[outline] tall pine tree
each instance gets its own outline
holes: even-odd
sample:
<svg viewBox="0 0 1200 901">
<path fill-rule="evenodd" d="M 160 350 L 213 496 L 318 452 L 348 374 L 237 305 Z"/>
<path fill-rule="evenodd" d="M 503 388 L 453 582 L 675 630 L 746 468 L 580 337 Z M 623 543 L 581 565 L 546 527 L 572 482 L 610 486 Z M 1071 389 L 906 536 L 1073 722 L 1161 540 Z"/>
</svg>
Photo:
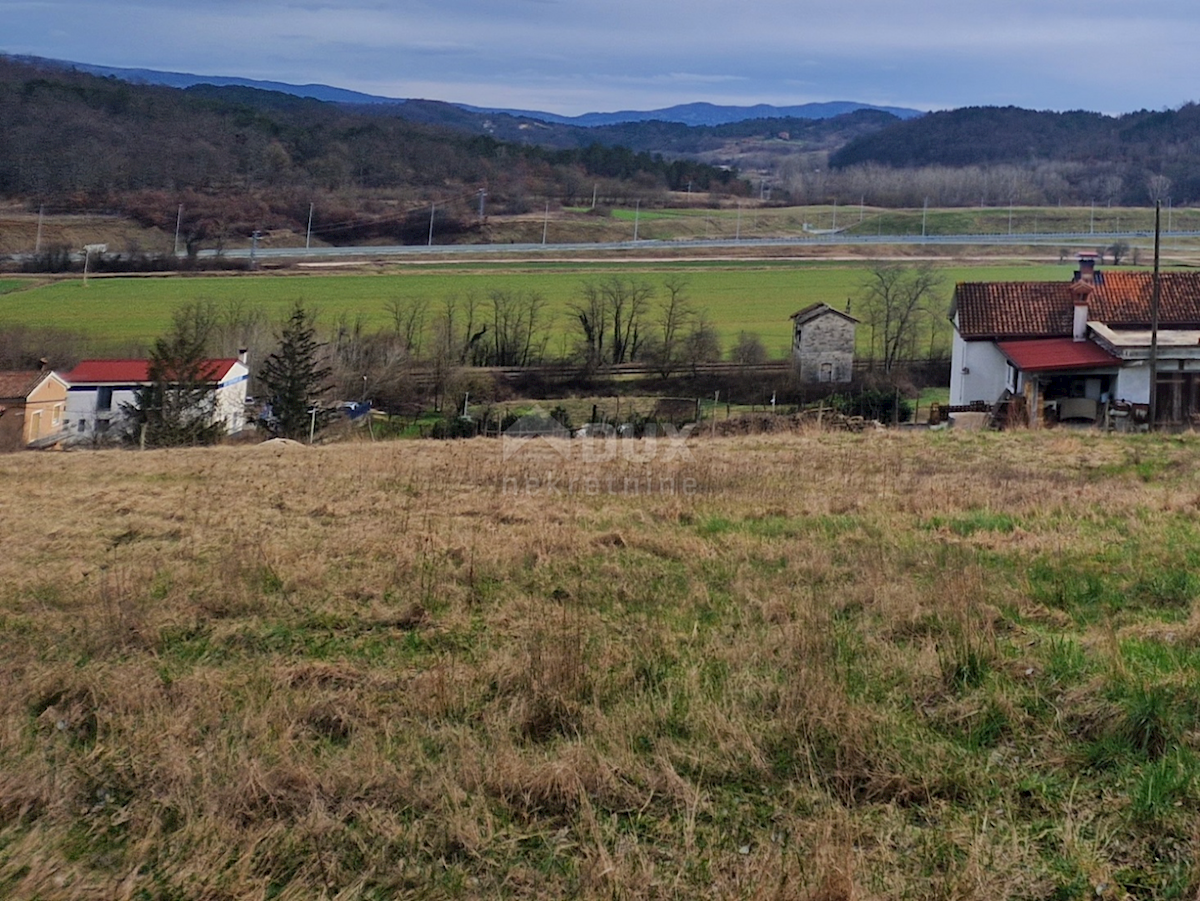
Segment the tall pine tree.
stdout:
<svg viewBox="0 0 1200 901">
<path fill-rule="evenodd" d="M 314 427 L 319 428 L 328 421 L 329 411 L 321 409 L 321 398 L 329 389 L 328 381 L 332 369 L 322 365 L 321 350 L 325 346 L 317 341 L 313 317 L 297 301 L 279 336 L 279 348 L 265 359 L 259 373 L 259 380 L 270 405 L 270 415 L 261 418 L 260 422 L 273 436 L 303 440 Z"/>
<path fill-rule="evenodd" d="M 212 304 L 197 303 L 186 305 L 175 312 L 173 331 L 169 336 L 157 339 L 148 357 L 148 383 L 137 391 L 133 403 L 123 405 L 127 440 L 148 447 L 166 447 L 209 444 L 216 442 L 225 432 L 225 423 L 215 417 L 217 375 L 206 355 L 206 349 L 215 320 Z"/>
</svg>

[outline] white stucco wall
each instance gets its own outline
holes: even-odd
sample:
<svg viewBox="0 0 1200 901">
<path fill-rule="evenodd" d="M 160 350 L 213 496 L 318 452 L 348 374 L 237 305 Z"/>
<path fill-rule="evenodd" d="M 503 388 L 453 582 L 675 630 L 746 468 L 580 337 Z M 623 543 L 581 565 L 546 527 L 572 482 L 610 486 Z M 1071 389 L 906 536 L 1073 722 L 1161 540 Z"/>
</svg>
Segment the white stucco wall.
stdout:
<svg viewBox="0 0 1200 901">
<path fill-rule="evenodd" d="M 98 427 L 98 423 L 108 422 L 107 430 L 114 435 L 119 431 L 123 417 L 123 405 L 135 403 L 137 386 L 113 386 L 111 404 L 108 410 L 101 411 L 97 410 L 99 388 L 95 386 L 73 387 L 68 391 L 65 418 L 67 422 L 67 432 L 72 436 L 92 437 L 104 429 Z"/>
<path fill-rule="evenodd" d="M 245 427 L 245 404 L 249 373 L 248 367 L 240 362 L 233 365 L 218 387 L 215 400 L 214 419 L 225 421 L 227 433 L 232 434 L 239 432 Z"/>
<path fill-rule="evenodd" d="M 963 341 L 956 332 L 952 348 L 950 404 L 955 406 L 969 404 L 976 401 L 994 403 L 1004 391 L 1007 372 L 1007 360 L 992 341 Z"/>
<path fill-rule="evenodd" d="M 1114 399 L 1131 403 L 1150 403 L 1150 372 L 1147 364 L 1123 367 L 1119 372 L 1113 395 Z"/>
</svg>

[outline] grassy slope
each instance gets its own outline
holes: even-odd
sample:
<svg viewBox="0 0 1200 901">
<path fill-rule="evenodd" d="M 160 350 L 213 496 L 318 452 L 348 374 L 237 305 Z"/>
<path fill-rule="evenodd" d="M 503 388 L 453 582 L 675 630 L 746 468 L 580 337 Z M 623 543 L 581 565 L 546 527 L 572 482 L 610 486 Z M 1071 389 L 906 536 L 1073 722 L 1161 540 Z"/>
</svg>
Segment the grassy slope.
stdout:
<svg viewBox="0 0 1200 901">
<path fill-rule="evenodd" d="M 692 441 L 687 452 L 641 444 L 607 456 L 534 444 L 507 458 L 497 442 L 21 455 L 0 458 L 4 481 L 23 487 L 0 502 L 0 894 L 12 898 L 176 897 L 507 898 L 1038 898 L 1193 897 L 1200 886 L 1196 821 L 1200 698 L 1200 483 L 1194 439 L 1049 433 L 802 435 Z"/>
<path fill-rule="evenodd" d="M 790 344 L 790 314 L 807 304 L 823 300 L 842 310 L 848 297 L 858 296 L 871 264 L 734 262 L 726 263 L 650 263 L 464 266 L 408 267 L 377 275 L 242 276 L 187 278 L 92 278 L 85 287 L 78 278 L 0 296 L 0 322 L 70 329 L 94 337 L 100 345 L 121 346 L 133 341 L 148 342 L 169 328 L 171 312 L 183 302 L 210 299 L 221 305 L 234 302 L 267 309 L 274 320 L 282 317 L 296 298 L 319 309 L 326 323 L 342 313 L 363 317 L 370 328 L 389 325 L 388 301 L 424 297 L 436 306 L 444 297 L 474 292 L 483 298 L 491 290 L 539 292 L 550 301 L 557 332 L 569 330 L 568 305 L 586 280 L 602 280 L 614 274 L 644 279 L 660 288 L 666 278 L 680 276 L 687 280 L 689 297 L 709 315 L 728 345 L 742 329 L 760 333 L 771 355 L 781 355 Z M 1068 277 L 1068 266 L 971 266 L 957 265 L 944 267 L 946 307 L 954 284 L 958 280 L 1057 279 Z"/>
</svg>

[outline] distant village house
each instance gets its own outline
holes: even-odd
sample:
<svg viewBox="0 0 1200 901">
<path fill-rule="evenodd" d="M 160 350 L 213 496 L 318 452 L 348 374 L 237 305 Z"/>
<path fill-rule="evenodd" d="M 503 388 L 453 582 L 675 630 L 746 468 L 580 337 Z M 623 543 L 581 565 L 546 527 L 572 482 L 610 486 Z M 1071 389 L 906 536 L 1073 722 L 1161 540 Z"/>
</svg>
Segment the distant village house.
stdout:
<svg viewBox="0 0 1200 901">
<path fill-rule="evenodd" d="M 855 330 L 859 320 L 824 303 L 815 303 L 791 315 L 793 326 L 793 362 L 803 382 L 847 383 L 853 380 Z"/>
<path fill-rule="evenodd" d="M 1072 279 L 1059 282 L 1011 282 L 961 283 L 956 287 L 951 315 L 954 326 L 951 369 L 950 405 L 993 404 L 1007 396 L 1023 400 L 1030 424 L 1067 420 L 1097 421 L 1113 410 L 1126 416 L 1148 407 L 1151 395 L 1151 366 L 1153 273 L 1142 271 L 1098 271 L 1093 257 L 1084 254 Z M 1165 424 L 1192 424 L 1200 420 L 1200 272 L 1161 272 L 1155 399 L 1158 422 Z"/>
<path fill-rule="evenodd" d="M 63 434 L 67 399 L 67 384 L 62 377 L 47 369 L 34 370 L 0 371 L 0 450 L 9 451 L 29 447 L 40 447 L 53 442 Z"/>
<path fill-rule="evenodd" d="M 138 390 L 150 384 L 147 360 L 121 359 L 117 360 L 84 360 L 64 377 L 68 385 L 66 413 L 66 426 L 71 438 L 98 440 L 118 436 L 124 427 L 125 407 L 136 402 Z M 249 374 L 244 353 L 237 358 L 214 359 L 205 361 L 205 375 L 210 381 L 215 395 L 212 415 L 214 422 L 223 422 L 228 434 L 240 432 L 245 426 L 245 402 Z"/>
</svg>

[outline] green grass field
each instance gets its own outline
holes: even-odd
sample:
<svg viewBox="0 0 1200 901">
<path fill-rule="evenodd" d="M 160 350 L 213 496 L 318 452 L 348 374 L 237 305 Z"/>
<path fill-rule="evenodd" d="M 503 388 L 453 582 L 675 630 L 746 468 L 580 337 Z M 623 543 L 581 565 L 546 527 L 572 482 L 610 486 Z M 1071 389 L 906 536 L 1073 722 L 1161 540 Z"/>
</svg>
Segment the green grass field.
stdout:
<svg viewBox="0 0 1200 901">
<path fill-rule="evenodd" d="M 759 333 L 771 356 L 781 356 L 790 343 L 790 314 L 813 302 L 826 302 L 842 310 L 848 298 L 860 297 L 871 263 L 814 263 L 753 261 L 743 262 L 496 264 L 396 267 L 385 274 L 295 275 L 97 278 L 38 283 L 4 293 L 11 281 L 0 282 L 0 324 L 58 328 L 87 335 L 99 353 L 148 342 L 168 329 L 172 311 L 185 303 L 210 300 L 221 306 L 236 304 L 263 309 L 271 319 L 280 319 L 296 299 L 317 310 L 326 325 L 343 314 L 361 318 L 369 329 L 389 325 L 388 303 L 398 299 L 425 298 L 435 306 L 445 298 L 473 293 L 483 298 L 492 290 L 541 293 L 550 303 L 557 336 L 569 331 L 568 308 L 583 284 L 616 275 L 644 279 L 660 289 L 666 279 L 684 277 L 693 303 L 707 314 L 728 346 L 742 330 Z M 994 265 L 980 266 L 946 265 L 943 290 L 946 306 L 957 281 L 1067 279 L 1068 266 Z"/>
<path fill-rule="evenodd" d="M 0 499 L 0 898 L 21 901 L 128 899 L 623 901 L 884 901 L 1182 901 L 1200 894 L 1200 516 L 1200 449 L 1194 437 L 1052 430 L 830 433 L 804 428 L 794 433 L 688 440 L 682 447 L 624 443 L 609 454 L 537 441 L 509 453 L 496 439 L 0 455 L 0 474 L 22 489 Z"/>
</svg>

